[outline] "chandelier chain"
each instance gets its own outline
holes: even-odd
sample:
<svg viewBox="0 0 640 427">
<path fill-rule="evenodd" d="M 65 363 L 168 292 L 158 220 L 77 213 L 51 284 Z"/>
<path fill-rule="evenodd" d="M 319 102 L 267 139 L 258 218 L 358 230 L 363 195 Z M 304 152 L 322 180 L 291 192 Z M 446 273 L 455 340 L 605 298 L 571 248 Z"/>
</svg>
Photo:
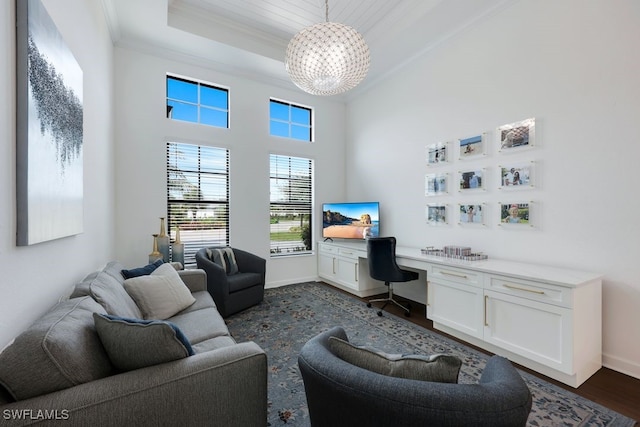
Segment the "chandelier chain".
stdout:
<svg viewBox="0 0 640 427">
<path fill-rule="evenodd" d="M 325 16 L 326 22 L 329 22 L 329 9 L 328 0 L 325 0 Z"/>
</svg>

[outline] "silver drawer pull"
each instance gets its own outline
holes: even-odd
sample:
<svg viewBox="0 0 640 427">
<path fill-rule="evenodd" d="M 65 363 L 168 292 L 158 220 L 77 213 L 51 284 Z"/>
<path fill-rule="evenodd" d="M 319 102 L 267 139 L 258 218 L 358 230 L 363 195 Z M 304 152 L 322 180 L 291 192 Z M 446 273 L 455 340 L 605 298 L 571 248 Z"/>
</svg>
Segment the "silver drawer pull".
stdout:
<svg viewBox="0 0 640 427">
<path fill-rule="evenodd" d="M 441 274 L 466 279 L 468 279 L 468 276 L 466 275 L 454 273 L 446 271 L 441 271 Z"/>
<path fill-rule="evenodd" d="M 536 290 L 529 289 L 513 285 L 507 284 L 502 285 L 507 288 L 517 290 L 533 293 L 541 295 L 544 295 L 545 293 L 544 291 Z"/>
<path fill-rule="evenodd" d="M 353 255 L 353 252 L 342 251 L 342 254 L 351 255 Z"/>
</svg>

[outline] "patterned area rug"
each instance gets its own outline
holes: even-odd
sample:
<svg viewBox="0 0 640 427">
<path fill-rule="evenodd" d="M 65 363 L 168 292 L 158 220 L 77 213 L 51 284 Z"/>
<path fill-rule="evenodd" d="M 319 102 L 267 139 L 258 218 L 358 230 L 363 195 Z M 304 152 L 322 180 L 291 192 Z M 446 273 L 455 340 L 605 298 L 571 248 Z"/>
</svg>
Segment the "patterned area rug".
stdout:
<svg viewBox="0 0 640 427">
<path fill-rule="evenodd" d="M 272 427 L 281 426 L 310 426 L 303 383 L 297 364 L 297 357 L 301 348 L 309 339 L 334 326 L 343 326 L 350 341 L 359 345 L 369 345 L 389 353 L 404 353 L 423 354 L 446 353 L 458 356 L 463 362 L 459 378 L 459 383 L 474 383 L 478 380 L 489 356 L 388 313 L 381 317 L 376 316 L 377 310 L 367 308 L 359 299 L 349 296 L 326 285 L 311 282 L 266 290 L 263 303 L 227 319 L 228 327 L 237 341 L 254 341 L 264 349 L 268 357 L 269 381 L 268 385 L 269 423 Z M 634 421 L 602 406 L 556 386 L 527 373 L 520 371 L 533 394 L 533 406 L 528 421 L 528 426 L 634 426 Z"/>
</svg>

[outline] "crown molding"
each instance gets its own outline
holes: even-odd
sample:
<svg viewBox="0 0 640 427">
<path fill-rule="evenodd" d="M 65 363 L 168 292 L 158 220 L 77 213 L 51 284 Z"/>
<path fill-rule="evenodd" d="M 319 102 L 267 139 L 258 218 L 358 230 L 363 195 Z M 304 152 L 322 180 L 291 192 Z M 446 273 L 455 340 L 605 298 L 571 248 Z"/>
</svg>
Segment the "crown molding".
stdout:
<svg viewBox="0 0 640 427">
<path fill-rule="evenodd" d="M 111 39 L 114 44 L 119 41 L 122 37 L 122 33 L 116 9 L 112 0 L 101 0 L 102 8 L 104 12 Z"/>
</svg>

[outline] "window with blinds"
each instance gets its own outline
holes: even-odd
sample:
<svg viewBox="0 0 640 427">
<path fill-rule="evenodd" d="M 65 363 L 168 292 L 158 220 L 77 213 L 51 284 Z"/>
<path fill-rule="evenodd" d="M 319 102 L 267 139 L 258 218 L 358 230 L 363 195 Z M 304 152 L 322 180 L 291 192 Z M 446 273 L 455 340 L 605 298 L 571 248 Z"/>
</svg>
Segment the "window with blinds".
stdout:
<svg viewBox="0 0 640 427">
<path fill-rule="evenodd" d="M 180 226 L 180 239 L 185 244 L 184 255 L 186 266 L 195 264 L 195 253 L 201 248 L 211 246 L 227 246 L 229 242 L 229 153 L 228 149 L 173 142 L 167 142 L 167 202 L 168 224 L 171 240 L 175 240 L 175 227 Z"/>
<path fill-rule="evenodd" d="M 310 253 L 312 248 L 312 226 L 313 176 L 313 160 L 302 158 L 271 154 L 270 159 L 270 252 L 272 257 Z"/>
</svg>

